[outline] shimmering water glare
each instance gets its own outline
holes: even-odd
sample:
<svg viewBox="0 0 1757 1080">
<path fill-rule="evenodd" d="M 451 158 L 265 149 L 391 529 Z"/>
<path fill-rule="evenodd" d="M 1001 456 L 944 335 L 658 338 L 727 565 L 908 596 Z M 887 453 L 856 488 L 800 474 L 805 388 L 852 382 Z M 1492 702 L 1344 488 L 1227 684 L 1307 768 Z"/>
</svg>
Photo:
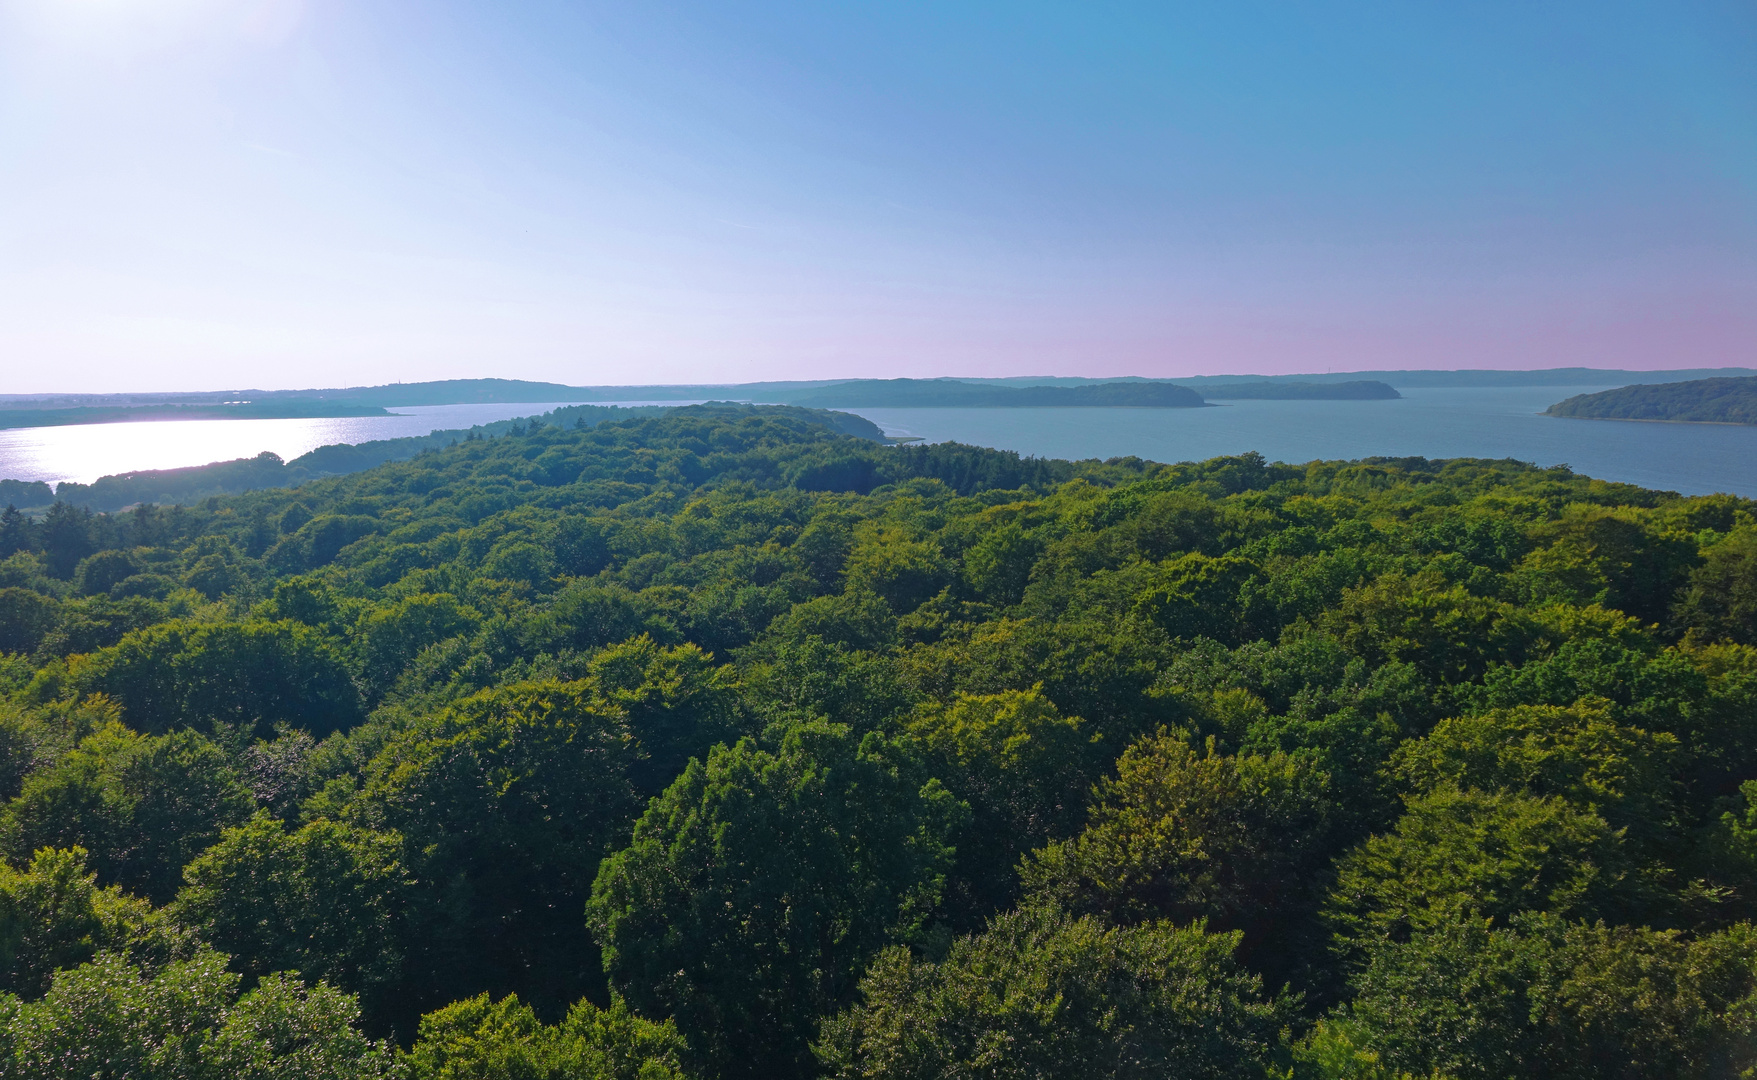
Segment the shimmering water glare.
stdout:
<svg viewBox="0 0 1757 1080">
<path fill-rule="evenodd" d="M 1572 420 L 1540 416 L 1540 411 L 1562 398 L 1607 387 L 1520 387 L 1514 388 L 1408 389 L 1395 401 L 1238 401 L 1207 409 L 1049 408 L 936 409 L 855 409 L 892 434 L 989 446 L 1042 457 L 1079 459 L 1132 456 L 1170 463 L 1254 451 L 1281 462 L 1392 456 L 1511 458 L 1543 465 L 1567 464 L 1580 474 L 1690 494 L 1726 492 L 1757 498 L 1757 427 Z M 159 422 L 0 431 L 0 478 L 87 482 L 101 475 L 143 469 L 172 468 L 251 456 L 268 449 L 289 460 L 320 445 L 400 437 L 542 413 L 558 405 L 510 403 L 399 408 L 395 416 L 358 418 Z"/>
<path fill-rule="evenodd" d="M 563 406 L 553 403 L 498 403 L 396 408 L 393 415 L 370 417 L 140 422 L 0 430 L 0 478 L 88 483 L 100 476 L 134 471 L 178 468 L 248 457 L 270 450 L 288 461 L 321 446 L 425 435 L 435 430 L 462 429 L 499 420 L 535 415 Z"/>
</svg>

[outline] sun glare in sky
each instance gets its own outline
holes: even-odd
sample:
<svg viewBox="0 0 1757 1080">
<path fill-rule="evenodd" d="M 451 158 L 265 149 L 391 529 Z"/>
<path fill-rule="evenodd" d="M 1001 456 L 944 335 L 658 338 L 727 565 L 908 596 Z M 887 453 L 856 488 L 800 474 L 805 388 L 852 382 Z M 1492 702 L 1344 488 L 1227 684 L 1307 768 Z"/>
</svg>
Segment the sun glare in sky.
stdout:
<svg viewBox="0 0 1757 1080">
<path fill-rule="evenodd" d="M 1757 13 L 1747 4 L 998 4 L 871 5 L 412 0 L 0 0 L 0 346 L 7 392 L 327 385 L 497 375 L 586 383 L 682 382 L 863 375 L 1147 374 L 1425 367 L 1699 367 L 1751 363 L 1757 346 Z"/>
</svg>

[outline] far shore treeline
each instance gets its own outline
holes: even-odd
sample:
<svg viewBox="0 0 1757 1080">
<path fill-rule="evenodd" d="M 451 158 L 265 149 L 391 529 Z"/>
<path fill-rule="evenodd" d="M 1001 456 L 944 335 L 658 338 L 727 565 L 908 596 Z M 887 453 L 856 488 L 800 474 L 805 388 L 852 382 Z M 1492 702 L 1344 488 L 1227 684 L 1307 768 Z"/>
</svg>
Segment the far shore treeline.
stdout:
<svg viewBox="0 0 1757 1080">
<path fill-rule="evenodd" d="M 1576 418 L 1736 424 L 1757 424 L 1757 377 L 1713 378 L 1661 384 L 1630 385 L 1597 393 L 1574 396 L 1551 406 L 1545 415 Z"/>
<path fill-rule="evenodd" d="M 1049 385 L 1015 386 L 996 381 L 894 379 L 890 380 L 848 380 L 826 383 L 782 383 L 710 388 L 655 388 L 657 398 L 694 397 L 713 389 L 711 397 L 809 407 L 1201 407 L 1208 399 L 1376 400 L 1400 397 L 1394 388 L 1379 381 L 1305 382 L 1270 379 L 1206 385 L 1200 391 L 1160 380 L 1095 381 L 1073 386 Z M 625 399 L 628 388 L 572 388 L 557 384 L 484 379 L 331 390 L 293 391 L 239 391 L 185 395 L 49 395 L 0 397 L 0 429 L 122 422 L 372 416 L 388 415 L 386 407 L 477 403 L 579 401 L 610 390 L 610 400 Z M 249 400 L 224 400 L 234 394 Z"/>
</svg>

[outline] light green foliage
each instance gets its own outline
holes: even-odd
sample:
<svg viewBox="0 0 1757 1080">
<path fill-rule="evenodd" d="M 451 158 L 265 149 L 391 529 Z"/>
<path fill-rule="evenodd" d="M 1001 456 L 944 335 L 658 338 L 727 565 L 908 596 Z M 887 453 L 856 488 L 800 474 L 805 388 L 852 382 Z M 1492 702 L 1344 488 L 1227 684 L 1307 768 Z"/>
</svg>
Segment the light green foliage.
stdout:
<svg viewBox="0 0 1757 1080">
<path fill-rule="evenodd" d="M 321 981 L 364 997 L 374 1012 L 385 1006 L 378 999 L 400 979 L 404 910 L 411 884 L 399 862 L 400 836 L 358 829 L 333 821 L 315 821 L 291 833 L 278 821 L 260 811 L 250 822 L 224 832 L 217 843 L 189 864 L 184 872 L 187 883 L 171 909 L 172 917 L 212 946 L 231 956 L 233 969 L 254 980 L 278 971 L 291 971 L 310 982 Z"/>
<path fill-rule="evenodd" d="M 406 665 L 424 648 L 474 628 L 481 617 L 448 593 L 414 595 L 365 615 L 357 627 L 359 660 L 365 680 L 377 696 L 386 692 Z"/>
<path fill-rule="evenodd" d="M 911 536 L 908 532 L 892 526 L 876 528 L 859 538 L 845 565 L 846 580 L 851 591 L 871 593 L 883 598 L 898 615 L 911 611 L 938 592 L 948 577 L 948 568 L 937 545 Z"/>
<path fill-rule="evenodd" d="M 1254 560 L 1230 555 L 1215 558 L 1194 551 L 1161 568 L 1155 583 L 1137 602 L 1140 614 L 1176 638 L 1210 637 L 1233 645 L 1249 628 L 1252 617 L 1243 591 L 1259 569 Z"/>
<path fill-rule="evenodd" d="M 1279 1030 L 1288 1013 L 1262 999 L 1259 979 L 1241 970 L 1230 957 L 1237 936 L 1155 922 L 1127 929 L 1108 928 L 1095 918 L 1076 918 L 1044 906 L 999 916 L 985 933 L 957 940 L 940 963 L 925 962 L 901 947 L 881 953 L 861 983 L 859 1004 L 825 1023 L 818 1052 L 830 1076 L 843 1080 L 975 1080 L 988 1077 L 1027 1077 L 1039 1080 L 1173 1076 L 1195 1080 L 1280 1076 Z"/>
<path fill-rule="evenodd" d="M 359 1011 L 354 999 L 323 984 L 307 987 L 285 974 L 267 976 L 226 1011 L 223 1021 L 200 1045 L 200 1075 L 237 1080 L 380 1080 L 398 1075 L 390 1047 L 367 1039 L 358 1029 Z"/>
<path fill-rule="evenodd" d="M 281 976 L 271 977 L 238 998 L 238 977 L 226 971 L 222 955 L 204 953 L 153 972 L 140 971 L 115 954 L 102 954 L 93 962 L 59 973 L 47 995 L 37 1002 L 10 1005 L 0 1019 L 0 1078 L 23 1080 L 370 1080 L 396 1075 L 389 1048 L 365 1039 L 356 1029 L 357 1011 L 351 999 L 325 987 L 306 988 Z"/>
<path fill-rule="evenodd" d="M 454 1003 L 421 1018 L 417 1042 L 403 1058 L 410 1080 L 683 1080 L 684 1047 L 672 1024 L 647 1022 L 631 1013 L 621 998 L 613 998 L 608 1010 L 583 1000 L 575 1004 L 560 1023 L 545 1026 L 515 995 L 493 1002 L 486 994 Z"/>
<path fill-rule="evenodd" d="M 645 1015 L 672 1015 L 696 1054 L 722 1076 L 798 1076 L 809 1060 L 806 1048 L 816 1016 L 845 1004 L 868 959 L 888 943 L 920 939 L 928 928 L 954 853 L 947 841 L 959 822 L 958 805 L 936 780 L 925 783 L 898 747 L 872 734 L 859 739 L 840 726 L 816 723 L 788 726 L 772 750 L 746 739 L 696 762 L 641 816 L 630 845 L 606 860 L 594 887 L 589 913 L 612 985 Z"/>
<path fill-rule="evenodd" d="M 1042 542 L 1016 523 L 1010 522 L 986 532 L 964 555 L 965 572 L 976 591 L 984 597 L 998 603 L 1014 603 L 1022 598 L 1033 568 L 1042 550 Z"/>
<path fill-rule="evenodd" d="M 1344 1022 L 1350 1042 L 1391 1068 L 1468 1080 L 1496 1080 L 1517 1075 L 1571 1078 L 1700 1078 L 1737 1076 L 1757 1063 L 1756 937 L 1747 925 L 1692 940 L 1676 932 L 1561 923 L 1558 919 L 1523 917 L 1502 928 L 1468 917 L 1431 927 L 1402 943 L 1380 943 L 1356 983 L 1357 993 Z M 1313 1068 L 1313 1077 L 1361 1075 Z"/>
<path fill-rule="evenodd" d="M 638 790 L 645 795 L 656 795 L 680 772 L 691 757 L 704 756 L 715 743 L 735 741 L 741 731 L 743 706 L 738 694 L 737 675 L 731 667 L 714 665 L 713 657 L 692 643 L 664 649 L 645 634 L 595 654 L 587 665 L 587 677 L 603 701 L 622 711 L 643 759 L 630 768 Z"/>
<path fill-rule="evenodd" d="M 1446 786 L 1562 797 L 1605 818 L 1611 824 L 1651 843 L 1662 843 L 1676 824 L 1678 739 L 1669 733 L 1654 733 L 1616 723 L 1607 700 L 1588 698 L 1571 707 L 1525 706 L 1443 721 L 1428 737 L 1403 743 L 1394 757 L 1393 768 L 1416 791 L 1430 791 Z"/>
<path fill-rule="evenodd" d="M 180 946 L 178 936 L 146 902 L 127 896 L 116 887 L 102 888 L 84 866 L 86 851 L 76 848 L 69 850 L 43 849 L 36 852 L 23 872 L 0 864 L 0 989 L 31 1001 L 43 995 L 54 971 L 90 961 L 101 950 L 151 956 L 167 956 Z"/>
<path fill-rule="evenodd" d="M 970 919 L 979 924 L 984 913 L 1004 907 L 1012 897 L 1012 869 L 1026 850 L 1072 836 L 1082 822 L 1087 794 L 1102 765 L 1103 746 L 1095 745 L 1078 717 L 1064 717 L 1037 689 L 988 695 L 961 694 L 948 705 L 923 705 L 908 721 L 906 730 L 919 744 L 928 766 L 973 811 L 960 839 L 952 902 L 965 908 Z"/>
<path fill-rule="evenodd" d="M 1503 919 L 1526 909 L 1579 918 L 1628 918 L 1654 902 L 1653 887 L 1629 862 L 1619 835 L 1601 817 L 1562 798 L 1461 790 L 1447 787 L 1413 799 L 1392 833 L 1372 838 L 1341 860 L 1329 913 L 1346 936 L 1362 942 L 1452 923 L 1468 914 Z"/>
<path fill-rule="evenodd" d="M 1350 651 L 1372 663 L 1408 662 L 1431 678 L 1452 680 L 1479 676 L 1492 663 L 1521 655 L 1530 633 L 1525 617 L 1512 605 L 1476 595 L 1433 574 L 1408 577 L 1395 571 L 1357 588 L 1345 590 L 1337 606 L 1317 620 Z"/>
<path fill-rule="evenodd" d="M 1310 917 L 1320 895 L 1321 870 L 1333 852 L 1333 814 L 1327 777 L 1310 759 L 1279 754 L 1237 757 L 1195 752 L 1180 736 L 1164 733 L 1131 746 L 1117 762 L 1117 776 L 1099 786 L 1086 829 L 1071 840 L 1054 843 L 1031 855 L 1022 869 L 1026 889 L 1041 899 L 1124 922 L 1166 918 L 1178 923 L 1204 918 L 1220 929 L 1242 930 L 1249 956 L 1275 964 L 1282 975 L 1311 929 Z"/>
<path fill-rule="evenodd" d="M 53 766 L 28 777 L 19 796 L 0 810 L 0 846 L 16 864 L 41 848 L 86 848 L 99 879 L 160 902 L 170 899 L 180 884 L 183 866 L 220 836 L 223 829 L 248 819 L 254 804 L 224 754 L 206 738 L 186 730 L 162 736 L 141 736 L 113 722 L 87 738 Z"/>
<path fill-rule="evenodd" d="M 555 561 L 548 550 L 526 540 L 509 538 L 496 544 L 483 561 L 482 570 L 487 577 L 513 582 L 544 591 L 552 587 L 555 570 Z"/>
</svg>

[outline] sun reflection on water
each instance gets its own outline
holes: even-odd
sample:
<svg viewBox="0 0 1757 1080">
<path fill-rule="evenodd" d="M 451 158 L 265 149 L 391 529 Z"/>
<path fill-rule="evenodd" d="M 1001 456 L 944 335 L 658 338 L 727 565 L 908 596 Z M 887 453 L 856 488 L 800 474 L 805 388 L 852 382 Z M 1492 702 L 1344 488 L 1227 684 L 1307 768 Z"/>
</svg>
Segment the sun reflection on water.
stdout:
<svg viewBox="0 0 1757 1080">
<path fill-rule="evenodd" d="M 562 404 L 504 403 L 399 408 L 392 416 L 243 420 L 183 420 L 0 430 L 0 478 L 36 481 L 88 483 L 104 475 L 145 470 L 178 468 L 254 456 L 268 450 L 288 461 L 323 445 L 423 435 L 437 429 L 453 429 L 546 412 Z"/>
</svg>

